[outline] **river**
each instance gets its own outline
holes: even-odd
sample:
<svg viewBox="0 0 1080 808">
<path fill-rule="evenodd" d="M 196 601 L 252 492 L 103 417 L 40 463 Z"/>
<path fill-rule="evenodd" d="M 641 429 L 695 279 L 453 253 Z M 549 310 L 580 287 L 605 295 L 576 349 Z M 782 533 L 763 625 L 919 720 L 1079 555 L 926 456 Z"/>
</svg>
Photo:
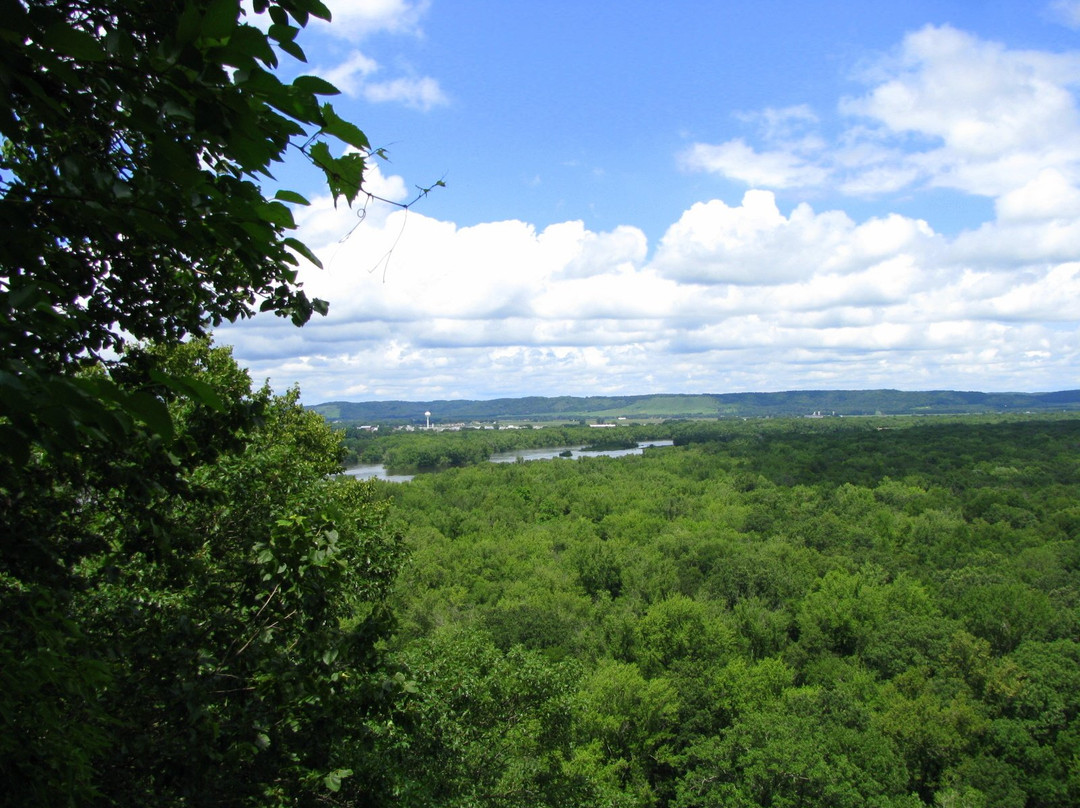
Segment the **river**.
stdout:
<svg viewBox="0 0 1080 808">
<path fill-rule="evenodd" d="M 583 457 L 617 457 L 642 454 L 645 448 L 671 446 L 674 442 L 670 440 L 640 441 L 637 447 L 627 449 L 586 451 L 584 446 L 558 447 L 543 449 L 521 449 L 493 454 L 488 461 L 495 463 L 508 463 L 517 462 L 519 458 L 524 461 L 559 459 L 564 452 L 570 452 L 569 459 L 579 459 Z M 361 479 L 376 478 L 391 482 L 407 482 L 412 480 L 415 475 L 390 475 L 382 464 L 366 464 L 347 469 L 344 473 Z"/>
</svg>

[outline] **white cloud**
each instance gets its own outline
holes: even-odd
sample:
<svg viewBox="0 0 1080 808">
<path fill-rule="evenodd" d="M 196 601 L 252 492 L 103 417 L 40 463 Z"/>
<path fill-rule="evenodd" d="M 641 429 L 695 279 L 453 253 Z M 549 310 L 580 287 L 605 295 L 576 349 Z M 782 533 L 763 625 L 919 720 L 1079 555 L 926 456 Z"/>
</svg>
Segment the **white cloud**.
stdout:
<svg viewBox="0 0 1080 808">
<path fill-rule="evenodd" d="M 1055 263 L 1071 261 L 1080 255 L 1080 222 L 1076 218 L 1044 221 L 989 222 L 975 230 L 960 234 L 949 247 L 946 253 L 953 265 L 968 266 L 989 271 L 1010 271 L 1018 267 L 1030 265 L 1044 266 Z"/>
<path fill-rule="evenodd" d="M 647 252 L 647 241 L 644 233 L 636 227 L 621 226 L 608 233 L 596 233 L 586 230 L 583 222 L 576 221 L 550 226 L 545 232 L 545 238 L 563 237 L 565 241 L 565 263 L 557 274 L 559 278 L 582 278 L 634 270 L 644 262 Z"/>
<path fill-rule="evenodd" d="M 430 5 L 428 0 L 326 0 L 325 4 L 331 13 L 331 22 L 314 17 L 310 18 L 308 26 L 337 39 L 357 42 L 371 35 L 382 32 L 395 34 L 422 35 L 420 22 Z M 272 23 L 267 13 L 255 14 L 249 0 L 242 0 L 246 21 L 266 31 Z"/>
<path fill-rule="evenodd" d="M 879 60 L 864 75 L 871 88 L 862 96 L 841 99 L 838 107 L 846 127 L 831 145 L 815 129 L 819 117 L 806 105 L 737 115 L 742 122 L 758 127 L 765 148 L 758 148 L 739 137 L 718 144 L 696 143 L 679 157 L 685 168 L 719 174 L 754 187 L 782 189 L 824 187 L 826 183 L 845 193 L 855 195 L 887 194 L 913 187 L 943 187 L 994 199 L 1019 190 L 1042 172 L 1053 171 L 1072 185 L 1080 174 L 1080 117 L 1073 89 L 1080 83 L 1080 53 L 1053 53 L 1010 49 L 948 26 L 928 26 L 905 37 L 895 53 Z"/>
<path fill-rule="evenodd" d="M 379 69 L 378 63 L 358 50 L 354 50 L 343 62 L 331 68 L 319 70 L 319 75 L 331 83 L 347 95 L 354 96 L 358 94 L 365 79 Z"/>
<path fill-rule="evenodd" d="M 332 24 L 315 22 L 335 37 L 355 41 L 375 33 L 382 32 L 416 35 L 420 33 L 420 21 L 430 5 L 428 1 L 414 2 L 407 0 L 324 0 L 332 15 Z"/>
<path fill-rule="evenodd" d="M 368 83 L 362 87 L 361 92 L 364 98 L 374 103 L 399 102 L 407 106 L 425 111 L 447 104 L 449 100 L 436 80 L 430 77 L 400 77 L 389 81 Z"/>
<path fill-rule="evenodd" d="M 431 77 L 401 77 L 377 81 L 370 78 L 380 70 L 379 62 L 354 49 L 342 63 L 330 67 L 318 68 L 315 73 L 330 82 L 345 94 L 354 97 L 361 97 L 372 103 L 399 103 L 425 112 L 435 107 L 446 105 L 450 101 L 437 80 Z"/>
<path fill-rule="evenodd" d="M 333 67 L 316 69 L 316 73 L 333 84 L 346 95 L 363 98 L 372 103 L 399 103 L 423 111 L 447 104 L 449 100 L 436 79 L 429 77 L 401 77 L 377 81 L 371 79 L 380 69 L 379 63 L 358 50 L 353 50 L 345 60 Z"/>
<path fill-rule="evenodd" d="M 1067 26 L 1074 29 L 1080 29 L 1080 0 L 1054 0 L 1048 7 L 1049 16 Z"/>
<path fill-rule="evenodd" d="M 681 155 L 681 162 L 686 168 L 714 173 L 744 182 L 748 185 L 773 188 L 782 188 L 812 186 L 822 183 L 829 175 L 825 169 L 808 163 L 796 154 L 784 151 L 757 152 L 740 138 L 719 144 L 696 143 Z"/>
<path fill-rule="evenodd" d="M 926 223 L 894 216 L 857 225 L 841 212 L 833 211 L 817 214 L 807 205 L 798 205 L 787 218 L 780 213 L 771 191 L 747 191 L 740 206 L 733 208 L 718 200 L 695 204 L 669 229 L 661 241 L 654 263 L 658 270 L 677 280 L 708 284 L 735 284 L 759 286 L 801 280 L 819 274 L 844 274 L 864 269 L 886 256 L 913 251 L 920 254 L 931 248 L 934 235 Z"/>
<path fill-rule="evenodd" d="M 996 202 L 996 212 L 998 220 L 1063 219 L 1074 219 L 1080 215 L 1080 190 L 1060 171 L 1054 168 L 1047 168 L 1042 170 L 1029 182 L 1001 196 Z"/>
<path fill-rule="evenodd" d="M 423 111 L 447 104 L 450 100 L 437 79 L 429 76 L 410 75 L 375 78 L 384 71 L 380 62 L 355 47 L 342 59 L 339 44 L 330 43 L 321 53 L 323 64 L 313 71 L 332 83 L 346 95 L 375 103 L 398 103 Z M 421 35 L 419 23 L 429 6 L 428 1 L 410 2 L 406 0 L 328 0 L 327 4 L 332 14 L 332 23 L 315 20 L 312 24 L 322 34 L 354 45 L 377 33 Z M 335 56 L 342 60 L 329 66 L 324 63 Z"/>
<path fill-rule="evenodd" d="M 536 393 L 768 390 L 817 386 L 1000 389 L 1055 389 L 1072 386 L 1080 345 L 1073 304 L 1080 296 L 1080 261 L 1040 257 L 1023 262 L 1021 248 L 1075 226 L 1075 220 L 1023 219 L 945 239 L 921 221 L 894 214 L 857 223 L 840 211 L 817 212 L 802 204 L 784 216 L 769 192 L 751 190 L 737 207 L 715 201 L 695 205 L 670 227 L 650 260 L 643 233 L 629 226 L 594 233 L 578 221 L 539 229 L 515 220 L 463 227 L 400 209 L 377 211 L 340 242 L 355 219 L 319 200 L 300 217 L 304 237 L 318 249 L 327 269 L 302 273 L 308 292 L 331 300 L 331 314 L 299 330 L 270 317 L 221 331 L 256 377 L 265 373 L 281 386 L 300 380 L 306 399 L 490 397 Z M 403 191 L 399 178 L 377 176 L 378 183 Z"/>
<path fill-rule="evenodd" d="M 906 37 L 895 59 L 879 66 L 882 78 L 866 96 L 845 100 L 840 107 L 845 113 L 863 117 L 881 128 L 887 137 L 918 136 L 932 145 L 910 148 L 901 166 L 915 170 L 931 184 L 988 196 L 997 196 L 1024 185 L 1033 174 L 1046 167 L 1069 167 L 1080 161 L 1080 119 L 1071 87 L 1080 81 L 1080 55 L 1011 50 L 949 27 L 927 27 Z"/>
</svg>

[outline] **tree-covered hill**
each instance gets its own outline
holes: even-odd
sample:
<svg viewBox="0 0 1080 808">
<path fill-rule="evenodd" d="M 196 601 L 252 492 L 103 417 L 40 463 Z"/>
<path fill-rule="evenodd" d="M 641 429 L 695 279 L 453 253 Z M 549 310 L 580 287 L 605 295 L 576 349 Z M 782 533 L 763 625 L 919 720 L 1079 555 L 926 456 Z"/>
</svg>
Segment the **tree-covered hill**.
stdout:
<svg viewBox="0 0 1080 808">
<path fill-rule="evenodd" d="M 884 390 L 791 391 L 764 393 L 571 397 L 531 397 L 476 400 L 329 402 L 312 407 L 330 421 L 348 423 L 423 422 L 428 411 L 436 422 L 519 420 L 544 420 L 638 418 L 781 417 L 813 414 L 854 416 L 880 414 L 962 414 L 1080 409 L 1080 390 L 1039 393 L 994 393 L 950 391 L 906 391 Z"/>
</svg>

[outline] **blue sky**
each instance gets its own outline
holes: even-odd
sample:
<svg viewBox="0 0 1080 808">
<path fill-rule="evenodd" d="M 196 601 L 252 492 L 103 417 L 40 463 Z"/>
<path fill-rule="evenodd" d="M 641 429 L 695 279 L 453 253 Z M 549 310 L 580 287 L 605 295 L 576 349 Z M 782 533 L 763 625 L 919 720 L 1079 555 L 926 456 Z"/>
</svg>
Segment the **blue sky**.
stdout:
<svg viewBox="0 0 1080 808">
<path fill-rule="evenodd" d="M 268 316 L 217 331 L 255 375 L 280 389 L 299 382 L 305 402 L 850 388 L 1045 390 L 1080 387 L 1080 110 L 1080 2 L 789 3 L 497 2 L 328 1 L 336 21 L 312 26 L 300 37 L 310 62 L 283 69 L 326 76 L 344 92 L 333 103 L 391 155 L 368 174 L 369 190 L 400 201 L 441 178 L 447 184 L 407 212 L 372 202 L 359 226 L 355 211 L 335 210 L 301 162 L 276 172 L 283 185 L 308 194 L 314 204 L 297 213 L 301 238 L 318 251 L 326 269 L 304 271 L 306 289 L 331 301 L 331 314 L 300 329 Z"/>
</svg>

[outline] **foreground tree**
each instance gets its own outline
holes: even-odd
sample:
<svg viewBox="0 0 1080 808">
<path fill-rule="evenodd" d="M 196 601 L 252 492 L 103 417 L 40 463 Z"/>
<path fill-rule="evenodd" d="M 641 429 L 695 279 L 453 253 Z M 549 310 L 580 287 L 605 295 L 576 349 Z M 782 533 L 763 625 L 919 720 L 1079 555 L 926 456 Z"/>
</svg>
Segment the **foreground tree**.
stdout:
<svg viewBox="0 0 1080 808">
<path fill-rule="evenodd" d="M 0 403 L 4 444 L 23 458 L 32 441 L 60 448 L 69 438 L 64 429 L 110 421 L 93 403 L 101 398 L 101 388 L 52 375 L 100 359 L 102 352 L 132 339 L 170 342 L 267 309 L 302 325 L 327 302 L 308 298 L 296 280 L 300 257 L 319 263 L 310 250 L 290 233 L 295 227 L 288 203 L 307 204 L 302 196 L 287 189 L 264 195 L 273 164 L 296 151 L 324 172 L 333 196 L 352 203 L 361 192 L 364 167 L 372 152 L 365 134 L 318 98 L 338 91 L 319 77 L 301 76 L 286 85 L 273 74 L 279 51 L 305 59 L 295 37 L 311 17 L 330 18 L 321 0 L 254 0 L 253 11 L 270 16 L 267 34 L 247 22 L 238 0 L 96 0 L 1 0 L 0 21 L 0 219 L 8 225 L 0 267 Z M 153 406 L 113 394 L 129 417 L 153 421 Z M 352 148 L 337 158 L 329 146 L 334 139 Z"/>
<path fill-rule="evenodd" d="M 319 98 L 337 91 L 322 79 L 303 75 L 286 84 L 273 74 L 280 52 L 304 60 L 296 36 L 312 17 L 330 19 L 321 0 L 253 0 L 251 14 L 265 15 L 266 31 L 249 23 L 239 0 L 0 0 L 0 218 L 7 226 L 0 258 L 0 717 L 0 801 L 12 804 L 305 804 L 339 791 L 352 768 L 338 750 L 363 750 L 362 740 L 341 741 L 376 703 L 381 687 L 373 652 L 384 616 L 383 600 L 398 561 L 397 543 L 366 488 L 330 477 L 341 461 L 336 436 L 289 397 L 255 389 L 227 354 L 195 340 L 216 324 L 268 310 L 302 324 L 328 304 L 308 298 L 296 280 L 301 258 L 319 263 L 293 232 L 290 204 L 306 204 L 295 191 L 264 192 L 273 165 L 295 150 L 324 172 L 333 198 L 351 203 L 361 194 L 365 161 L 372 156 L 366 136 Z"/>
<path fill-rule="evenodd" d="M 7 797 L 14 804 L 61 804 L 99 800 L 104 804 L 306 804 L 335 790 L 354 766 L 340 755 L 363 753 L 363 739 L 345 736 L 379 706 L 382 683 L 374 648 L 386 622 L 385 599 L 400 559 L 400 545 L 368 485 L 331 475 L 339 466 L 339 440 L 320 417 L 299 407 L 295 393 L 275 398 L 266 387 L 256 391 L 226 351 L 198 342 L 155 352 L 155 364 L 179 375 L 198 375 L 217 395 L 217 408 L 177 398 L 170 403 L 176 434 L 164 463 L 155 438 L 146 436 L 115 454 L 54 462 L 43 456 L 31 463 L 35 484 L 10 498 L 0 529 L 24 549 L 3 551 L 0 713 L 6 718 L 0 753 Z"/>
</svg>

